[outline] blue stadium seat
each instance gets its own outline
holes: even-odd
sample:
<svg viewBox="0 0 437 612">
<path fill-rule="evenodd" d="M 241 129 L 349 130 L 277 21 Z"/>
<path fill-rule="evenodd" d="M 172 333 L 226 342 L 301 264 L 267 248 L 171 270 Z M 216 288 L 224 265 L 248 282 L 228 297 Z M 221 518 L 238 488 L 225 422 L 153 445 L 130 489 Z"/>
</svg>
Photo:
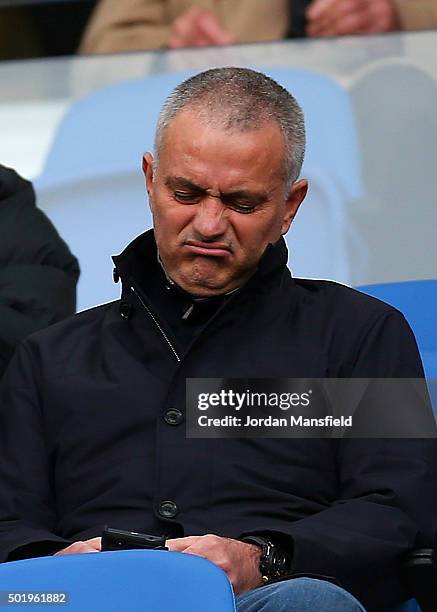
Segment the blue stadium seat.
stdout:
<svg viewBox="0 0 437 612">
<path fill-rule="evenodd" d="M 352 220 L 351 211 L 356 200 L 364 196 L 359 149 L 355 116 L 348 91 L 333 79 L 324 74 L 301 69 L 290 69 L 263 66 L 255 67 L 273 78 L 293 94 L 304 111 L 306 127 L 306 154 L 301 175 L 309 179 L 309 190 L 308 195 L 285 238 L 290 252 L 289 264 L 295 276 L 336 280 L 346 284 L 352 284 L 354 278 L 362 278 L 367 264 L 367 248 Z"/>
<path fill-rule="evenodd" d="M 437 379 L 437 280 L 411 280 L 413 281 L 398 282 L 360 286 L 358 289 L 392 305 L 402 312 L 412 328 L 415 335 L 422 358 L 426 375 L 428 379 Z"/>
<path fill-rule="evenodd" d="M 0 592 L 17 593 L 67 593 L 68 603 L 47 605 L 48 609 L 55 611 L 82 612 L 119 612 L 125 610 L 132 612 L 167 612 L 171 610 L 181 612 L 235 612 L 235 607 L 233 591 L 227 576 L 214 564 L 201 557 L 176 552 L 131 550 L 123 551 L 45 557 L 4 563 L 0 565 Z M 4 608 L 10 610 L 23 610 L 23 603 L 12 603 Z"/>
</svg>

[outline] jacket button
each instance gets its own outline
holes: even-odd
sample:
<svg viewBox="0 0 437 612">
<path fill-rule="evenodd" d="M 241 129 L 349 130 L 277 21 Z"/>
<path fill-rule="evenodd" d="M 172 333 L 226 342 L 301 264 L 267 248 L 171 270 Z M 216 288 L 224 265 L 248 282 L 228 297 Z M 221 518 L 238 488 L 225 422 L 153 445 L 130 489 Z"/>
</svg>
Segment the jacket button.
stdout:
<svg viewBox="0 0 437 612">
<path fill-rule="evenodd" d="M 120 304 L 119 311 L 120 311 L 120 315 L 123 319 L 127 320 L 131 317 L 132 311 L 132 306 L 130 303 L 122 301 Z"/>
<path fill-rule="evenodd" d="M 163 417 L 165 422 L 169 425 L 175 426 L 180 424 L 183 420 L 183 413 L 179 410 L 174 408 L 170 408 L 165 412 Z"/>
<path fill-rule="evenodd" d="M 162 517 L 167 518 L 174 518 L 178 513 L 178 508 L 176 504 L 172 501 L 164 501 L 160 503 L 158 512 Z"/>
</svg>

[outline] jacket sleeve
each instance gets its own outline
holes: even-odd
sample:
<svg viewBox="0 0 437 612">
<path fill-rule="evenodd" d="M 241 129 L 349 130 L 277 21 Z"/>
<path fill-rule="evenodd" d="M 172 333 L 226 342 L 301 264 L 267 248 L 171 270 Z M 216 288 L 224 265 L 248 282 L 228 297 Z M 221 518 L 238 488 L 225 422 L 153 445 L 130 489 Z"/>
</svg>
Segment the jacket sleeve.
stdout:
<svg viewBox="0 0 437 612">
<path fill-rule="evenodd" d="M 394 0 L 402 30 L 421 30 L 437 28 L 437 3 L 433 0 Z"/>
<path fill-rule="evenodd" d="M 62 270 L 48 265 L 42 265 L 37 263 L 29 264 L 15 264 L 4 266 L 0 263 L 0 379 L 17 345 L 27 336 L 64 318 L 74 314 L 76 293 L 76 279 L 69 276 Z"/>
<path fill-rule="evenodd" d="M 53 474 L 51 463 L 46 451 L 42 414 L 36 381 L 37 375 L 35 361 L 32 357 L 28 343 L 24 342 L 17 351 L 0 385 L 0 562 L 17 558 L 40 556 L 52 553 L 69 545 L 71 541 L 57 536 L 55 532 L 57 518 L 55 501 L 52 484 Z"/>
<path fill-rule="evenodd" d="M 340 441 L 338 447 L 338 501 L 326 510 L 291 524 L 289 533 L 294 541 L 294 573 L 317 573 L 331 575 L 346 589 L 353 593 L 369 610 L 384 610 L 399 603 L 406 597 L 400 576 L 402 557 L 408 550 L 416 546 L 433 546 L 437 529 L 437 488 L 436 479 L 437 457 L 435 439 L 350 439 Z M 414 336 L 402 315 L 395 310 L 381 316 L 365 333 L 353 359 L 351 377 L 410 378 L 423 377 L 423 371 Z"/>
<path fill-rule="evenodd" d="M 99 54 L 146 50 L 166 47 L 169 36 L 169 31 L 168 0 L 162 0 L 111 0 L 100 0 L 84 33 L 79 49 L 79 54 Z"/>
</svg>

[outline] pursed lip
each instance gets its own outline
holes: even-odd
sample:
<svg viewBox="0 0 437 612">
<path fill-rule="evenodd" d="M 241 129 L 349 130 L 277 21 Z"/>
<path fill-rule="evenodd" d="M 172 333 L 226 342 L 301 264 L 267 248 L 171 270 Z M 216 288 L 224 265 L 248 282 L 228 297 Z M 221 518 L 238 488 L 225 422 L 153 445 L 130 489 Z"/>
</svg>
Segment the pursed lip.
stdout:
<svg viewBox="0 0 437 612">
<path fill-rule="evenodd" d="M 191 251 L 198 254 L 208 256 L 222 257 L 229 256 L 231 252 L 230 248 L 225 243 L 215 242 L 204 242 L 192 240 L 187 240 L 184 245 Z"/>
</svg>

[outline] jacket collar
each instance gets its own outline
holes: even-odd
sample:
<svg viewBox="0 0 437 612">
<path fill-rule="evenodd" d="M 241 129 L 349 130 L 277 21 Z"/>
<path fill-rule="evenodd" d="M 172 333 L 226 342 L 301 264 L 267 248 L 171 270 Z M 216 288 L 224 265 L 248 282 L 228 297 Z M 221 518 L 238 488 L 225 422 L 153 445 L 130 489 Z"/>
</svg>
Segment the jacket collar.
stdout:
<svg viewBox="0 0 437 612">
<path fill-rule="evenodd" d="M 128 285 L 132 280 L 147 285 L 147 277 L 153 267 L 158 265 L 158 255 L 153 228 L 135 238 L 119 255 L 112 257 L 115 266 L 114 271 L 114 281 L 117 282 L 121 278 L 123 286 Z M 245 286 L 257 288 L 265 288 L 266 279 L 276 275 L 286 268 L 288 257 L 288 251 L 285 241 L 282 236 L 276 244 L 269 244 L 260 260 L 257 270 Z"/>
</svg>

